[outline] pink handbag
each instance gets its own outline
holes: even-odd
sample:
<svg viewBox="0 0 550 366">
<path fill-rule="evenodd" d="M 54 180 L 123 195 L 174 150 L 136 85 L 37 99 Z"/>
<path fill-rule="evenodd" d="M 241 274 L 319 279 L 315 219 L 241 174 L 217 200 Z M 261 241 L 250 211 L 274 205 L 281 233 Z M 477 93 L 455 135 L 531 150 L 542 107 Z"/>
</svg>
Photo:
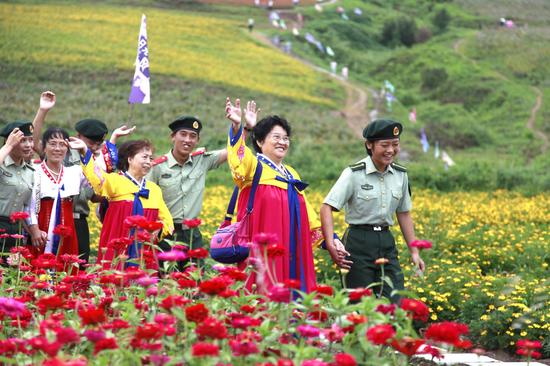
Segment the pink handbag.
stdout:
<svg viewBox="0 0 550 366">
<path fill-rule="evenodd" d="M 249 247 L 251 240 L 251 231 L 249 219 L 252 212 L 255 193 L 258 185 L 262 170 L 262 164 L 258 161 L 252 184 L 247 206 L 247 211 L 242 220 L 231 224 L 231 217 L 233 216 L 238 194 L 238 186 L 235 187 L 229 203 L 225 219 L 212 237 L 210 245 L 210 254 L 212 258 L 218 262 L 226 264 L 231 264 L 244 261 L 249 255 Z"/>
</svg>

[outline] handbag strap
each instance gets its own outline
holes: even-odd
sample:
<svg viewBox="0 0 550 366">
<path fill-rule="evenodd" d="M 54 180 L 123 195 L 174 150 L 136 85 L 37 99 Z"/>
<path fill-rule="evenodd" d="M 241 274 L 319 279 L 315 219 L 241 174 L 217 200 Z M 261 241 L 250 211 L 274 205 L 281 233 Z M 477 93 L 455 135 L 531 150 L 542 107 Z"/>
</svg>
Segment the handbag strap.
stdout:
<svg viewBox="0 0 550 366">
<path fill-rule="evenodd" d="M 261 162 L 258 159 L 256 170 L 254 175 L 250 193 L 248 200 L 247 209 L 247 213 L 252 213 L 254 199 L 257 187 L 263 170 Z M 230 222 L 234 212 L 235 208 L 239 191 L 238 186 L 235 186 L 230 200 L 228 206 L 226 213 L 225 220 Z"/>
</svg>

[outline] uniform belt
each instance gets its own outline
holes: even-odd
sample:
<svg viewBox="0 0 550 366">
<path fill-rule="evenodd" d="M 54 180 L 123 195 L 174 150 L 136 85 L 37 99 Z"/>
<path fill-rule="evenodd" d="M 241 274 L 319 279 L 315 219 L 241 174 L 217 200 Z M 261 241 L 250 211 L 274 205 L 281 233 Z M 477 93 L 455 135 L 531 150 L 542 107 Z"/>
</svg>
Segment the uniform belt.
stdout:
<svg viewBox="0 0 550 366">
<path fill-rule="evenodd" d="M 389 226 L 381 225 L 360 224 L 359 224 L 350 224 L 349 226 L 352 228 L 356 228 L 365 230 L 370 231 L 387 231 L 389 230 Z"/>
<path fill-rule="evenodd" d="M 73 213 L 73 218 L 76 219 L 84 219 L 88 217 L 88 216 L 89 215 L 80 213 L 74 212 Z"/>
</svg>

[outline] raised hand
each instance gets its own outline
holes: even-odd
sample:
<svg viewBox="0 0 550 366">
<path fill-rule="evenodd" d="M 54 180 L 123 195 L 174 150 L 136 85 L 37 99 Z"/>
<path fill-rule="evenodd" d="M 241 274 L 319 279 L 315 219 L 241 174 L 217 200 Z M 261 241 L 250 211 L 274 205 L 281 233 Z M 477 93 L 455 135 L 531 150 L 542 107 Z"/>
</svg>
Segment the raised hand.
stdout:
<svg viewBox="0 0 550 366">
<path fill-rule="evenodd" d="M 84 141 L 81 140 L 75 137 L 69 137 L 69 140 L 65 140 L 66 143 L 69 148 L 72 149 L 79 151 L 82 156 L 84 156 L 88 150 L 87 146 Z"/>
<path fill-rule="evenodd" d="M 256 125 L 257 121 L 257 117 L 260 111 L 260 108 L 256 109 L 256 104 L 254 100 L 250 101 L 248 101 L 245 110 L 244 109 L 245 114 L 246 128 L 251 129 Z"/>
<path fill-rule="evenodd" d="M 10 134 L 7 139 L 5 145 L 9 146 L 12 148 L 19 144 L 23 139 L 24 137 L 24 133 L 16 127 Z"/>
<path fill-rule="evenodd" d="M 54 93 L 50 91 L 46 91 L 41 94 L 40 103 L 40 109 L 43 110 L 47 111 L 54 107 L 54 106 L 56 102 L 56 97 Z"/>
<path fill-rule="evenodd" d="M 227 118 L 235 125 L 240 125 L 241 121 L 242 113 L 240 103 L 240 99 L 235 99 L 235 103 L 234 107 L 229 97 L 227 97 L 226 100 L 226 105 L 225 109 L 226 117 Z"/>
<path fill-rule="evenodd" d="M 125 126 L 127 125 L 122 125 L 122 126 L 114 130 L 111 136 L 110 141 L 111 143 L 116 144 L 117 139 L 122 136 L 126 136 L 134 132 L 136 128 L 136 126 L 130 127 L 132 128 Z"/>
</svg>

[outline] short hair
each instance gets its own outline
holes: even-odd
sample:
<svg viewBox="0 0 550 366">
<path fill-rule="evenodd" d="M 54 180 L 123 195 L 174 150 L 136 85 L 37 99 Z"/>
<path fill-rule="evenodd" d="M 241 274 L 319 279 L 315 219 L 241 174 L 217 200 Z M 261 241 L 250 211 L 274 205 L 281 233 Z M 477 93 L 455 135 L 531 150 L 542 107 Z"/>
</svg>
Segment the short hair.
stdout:
<svg viewBox="0 0 550 366">
<path fill-rule="evenodd" d="M 43 133 L 42 140 L 42 149 L 45 150 L 48 141 L 49 141 L 54 138 L 60 138 L 64 140 L 65 140 L 69 139 L 69 135 L 67 131 L 62 128 L 58 127 L 50 127 Z"/>
<path fill-rule="evenodd" d="M 127 171 L 129 167 L 128 159 L 133 157 L 141 151 L 146 148 L 152 151 L 154 150 L 152 143 L 148 140 L 131 140 L 125 142 L 118 147 L 118 159 L 116 167 L 120 171 Z"/>
<path fill-rule="evenodd" d="M 257 125 L 252 129 L 251 137 L 253 144 L 254 149 L 259 153 L 263 152 L 257 142 L 261 142 L 265 140 L 266 136 L 270 133 L 275 126 L 279 126 L 283 128 L 286 132 L 290 139 L 291 133 L 291 128 L 287 120 L 283 118 L 276 115 L 268 116 L 259 121 Z"/>
</svg>

